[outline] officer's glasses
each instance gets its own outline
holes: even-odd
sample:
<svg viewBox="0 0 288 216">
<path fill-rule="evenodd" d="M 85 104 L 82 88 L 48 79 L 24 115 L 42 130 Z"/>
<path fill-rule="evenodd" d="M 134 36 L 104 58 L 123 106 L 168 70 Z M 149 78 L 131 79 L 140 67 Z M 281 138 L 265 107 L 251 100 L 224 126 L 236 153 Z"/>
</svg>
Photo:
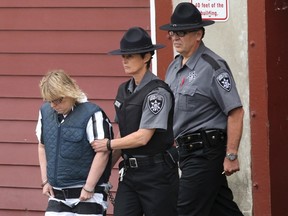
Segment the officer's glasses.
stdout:
<svg viewBox="0 0 288 216">
<path fill-rule="evenodd" d="M 51 101 L 47 101 L 50 103 L 54 103 L 52 104 L 59 105 L 61 102 L 62 104 L 62 102 L 64 98 L 65 97 L 62 97 Z"/>
<path fill-rule="evenodd" d="M 168 32 L 169 36 L 171 37 L 177 35 L 179 37 L 183 37 L 187 34 L 191 32 L 195 32 L 199 30 L 200 29 L 194 29 L 196 30 L 184 31 L 171 31 L 173 30 L 169 31 Z"/>
</svg>

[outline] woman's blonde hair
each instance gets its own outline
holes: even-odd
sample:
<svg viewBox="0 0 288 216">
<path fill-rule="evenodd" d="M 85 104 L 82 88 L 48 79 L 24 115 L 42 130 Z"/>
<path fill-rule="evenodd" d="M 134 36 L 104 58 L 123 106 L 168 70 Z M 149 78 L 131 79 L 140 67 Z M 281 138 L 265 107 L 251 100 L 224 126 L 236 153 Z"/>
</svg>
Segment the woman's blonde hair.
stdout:
<svg viewBox="0 0 288 216">
<path fill-rule="evenodd" d="M 41 93 L 43 100 L 48 101 L 52 101 L 58 99 L 62 97 L 69 97 L 73 99 L 77 102 L 79 102 L 84 98 L 86 97 L 82 90 L 79 87 L 76 83 L 76 81 L 71 78 L 65 71 L 61 69 L 56 69 L 58 70 L 54 70 L 48 71 L 48 72 L 41 80 L 39 85 Z"/>
</svg>

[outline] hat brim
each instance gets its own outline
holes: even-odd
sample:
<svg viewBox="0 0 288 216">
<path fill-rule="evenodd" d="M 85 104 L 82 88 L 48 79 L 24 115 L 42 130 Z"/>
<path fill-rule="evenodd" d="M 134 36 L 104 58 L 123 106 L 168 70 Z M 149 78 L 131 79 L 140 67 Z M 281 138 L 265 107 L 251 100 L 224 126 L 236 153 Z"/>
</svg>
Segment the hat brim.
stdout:
<svg viewBox="0 0 288 216">
<path fill-rule="evenodd" d="M 215 23 L 214 21 L 210 20 L 203 20 L 205 21 L 201 21 L 203 22 L 199 24 L 166 24 L 159 27 L 161 30 L 172 31 L 190 30 L 197 29 L 202 27 L 211 25 Z"/>
<path fill-rule="evenodd" d="M 133 54 L 137 54 L 144 53 L 160 49 L 165 47 L 165 45 L 160 44 L 156 44 L 151 47 L 146 49 L 140 49 L 126 50 L 116 49 L 118 50 L 113 50 L 109 52 L 108 53 L 108 54 L 113 55 L 118 55 Z"/>
</svg>

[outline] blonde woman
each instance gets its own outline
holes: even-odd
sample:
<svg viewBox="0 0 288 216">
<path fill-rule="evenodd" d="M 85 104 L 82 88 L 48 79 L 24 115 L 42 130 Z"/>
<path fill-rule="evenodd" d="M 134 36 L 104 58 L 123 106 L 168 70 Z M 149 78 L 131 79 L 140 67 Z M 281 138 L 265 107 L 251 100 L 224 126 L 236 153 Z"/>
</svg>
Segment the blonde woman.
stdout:
<svg viewBox="0 0 288 216">
<path fill-rule="evenodd" d="M 43 190 L 43 194 L 49 197 L 48 205 L 45 216 L 57 216 L 88 215 L 95 216 L 106 215 L 107 203 L 107 196 L 104 190 L 107 185 L 111 170 L 111 152 L 103 152 L 95 153 L 91 147 L 90 143 L 97 139 L 112 138 L 113 134 L 110 122 L 100 107 L 95 104 L 88 102 L 86 96 L 72 78 L 62 70 L 54 70 L 47 73 L 40 82 L 40 89 L 44 102 L 40 109 L 36 132 L 39 142 L 38 150 Z"/>
</svg>

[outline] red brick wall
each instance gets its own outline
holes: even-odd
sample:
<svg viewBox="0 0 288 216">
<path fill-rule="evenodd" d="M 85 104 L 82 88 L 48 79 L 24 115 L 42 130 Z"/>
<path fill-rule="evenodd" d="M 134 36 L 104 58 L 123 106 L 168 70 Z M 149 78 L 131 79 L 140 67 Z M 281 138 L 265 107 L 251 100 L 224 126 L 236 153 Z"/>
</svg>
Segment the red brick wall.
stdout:
<svg viewBox="0 0 288 216">
<path fill-rule="evenodd" d="M 0 216 L 38 216 L 43 215 L 48 199 L 42 195 L 40 175 L 37 152 L 37 142 L 35 134 L 35 128 L 39 107 L 42 102 L 39 91 L 38 84 L 42 76 L 50 69 L 62 68 L 72 75 L 83 90 L 87 93 L 90 100 L 100 105 L 112 120 L 114 119 L 113 101 L 119 84 L 128 78 L 123 73 L 120 58 L 109 56 L 105 53 L 119 47 L 119 43 L 124 31 L 133 26 L 140 26 L 148 30 L 150 29 L 149 0 L 104 0 L 100 1 L 88 0 L 63 0 L 59 1 L 43 0 L 0 0 L 0 133 Z M 117 172 L 115 168 L 111 180 L 114 186 L 113 191 L 117 188 Z M 112 204 L 107 212 L 112 213 Z"/>
</svg>

